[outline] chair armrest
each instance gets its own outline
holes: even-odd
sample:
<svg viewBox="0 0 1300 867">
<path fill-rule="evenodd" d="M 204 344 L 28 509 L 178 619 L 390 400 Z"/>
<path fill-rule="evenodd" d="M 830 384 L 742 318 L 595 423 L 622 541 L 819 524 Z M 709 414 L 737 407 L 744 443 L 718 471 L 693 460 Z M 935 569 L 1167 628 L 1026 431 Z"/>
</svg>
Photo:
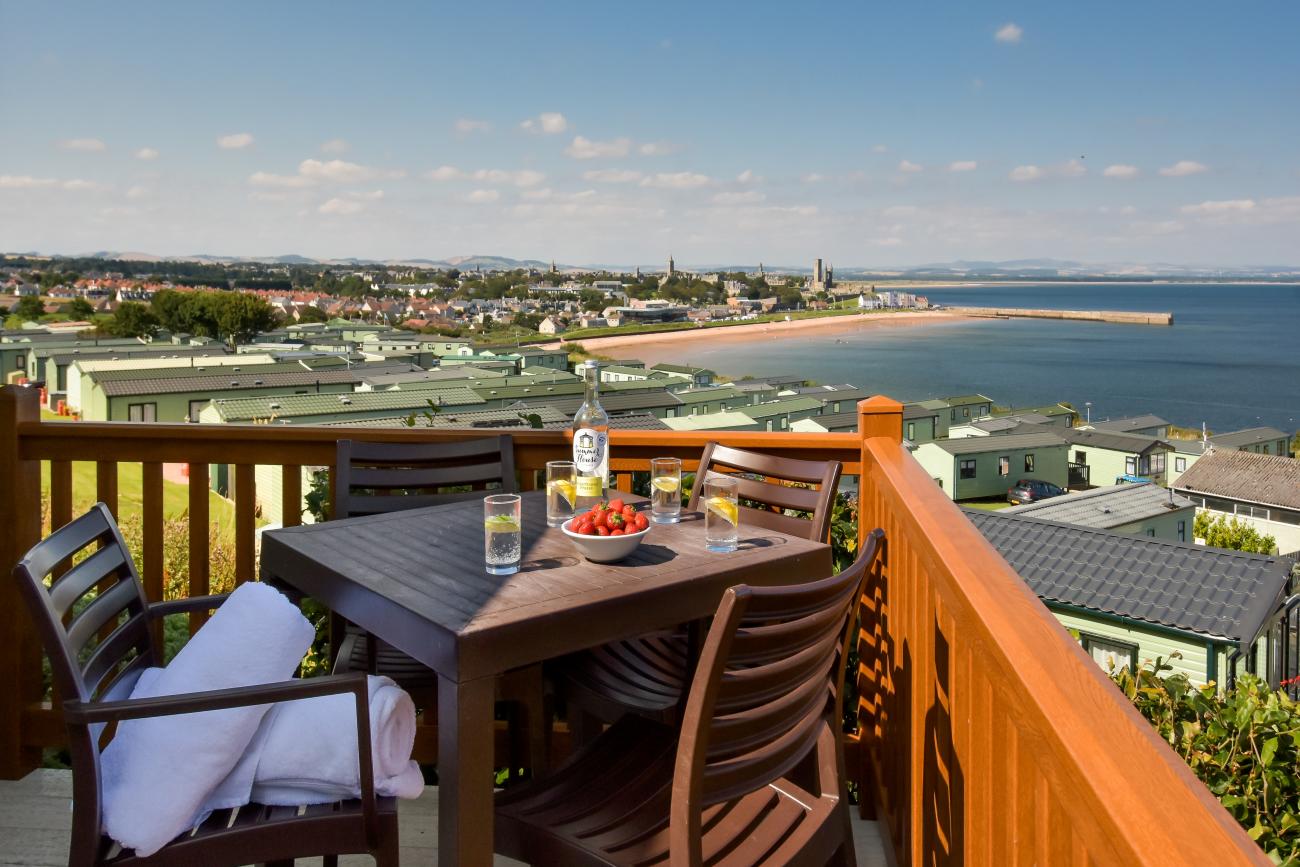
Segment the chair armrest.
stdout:
<svg viewBox="0 0 1300 867">
<path fill-rule="evenodd" d="M 159 618 L 175 614 L 197 611 L 204 611 L 218 608 L 229 597 L 228 593 L 150 603 L 147 614 L 152 618 Z"/>
<path fill-rule="evenodd" d="M 352 693 L 363 701 L 367 701 L 366 680 L 363 674 L 347 674 L 284 681 L 250 686 L 105 702 L 84 702 L 74 699 L 63 702 L 65 718 L 70 723 L 93 724 L 269 704 L 334 694 Z"/>
<path fill-rule="evenodd" d="M 363 672 L 293 680 L 250 686 L 108 702 L 84 702 L 73 699 L 63 703 L 65 720 L 68 724 L 85 725 L 260 705 L 347 693 L 353 694 L 356 714 L 360 787 L 367 841 L 374 847 L 378 839 L 378 824 L 371 743 L 367 677 Z M 201 597 L 181 602 L 197 602 L 218 597 Z"/>
</svg>

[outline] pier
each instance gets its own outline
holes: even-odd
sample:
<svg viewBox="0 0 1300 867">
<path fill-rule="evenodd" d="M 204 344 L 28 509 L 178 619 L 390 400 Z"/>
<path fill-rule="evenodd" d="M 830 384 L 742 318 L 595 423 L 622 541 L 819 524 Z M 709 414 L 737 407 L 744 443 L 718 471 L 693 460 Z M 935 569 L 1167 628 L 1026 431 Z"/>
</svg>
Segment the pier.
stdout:
<svg viewBox="0 0 1300 867">
<path fill-rule="evenodd" d="M 946 311 L 960 315 L 991 318 L 1030 318 L 1076 320 L 1126 324 L 1171 326 L 1173 322 L 1173 312 L 1111 311 L 1036 309 L 995 307 L 944 307 Z"/>
</svg>

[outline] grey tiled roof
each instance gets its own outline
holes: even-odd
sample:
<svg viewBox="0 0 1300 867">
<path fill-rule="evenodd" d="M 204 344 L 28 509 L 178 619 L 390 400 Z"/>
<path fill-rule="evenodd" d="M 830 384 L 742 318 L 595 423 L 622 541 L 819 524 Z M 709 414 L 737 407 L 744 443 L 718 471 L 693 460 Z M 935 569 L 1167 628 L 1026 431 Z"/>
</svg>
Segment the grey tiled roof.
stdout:
<svg viewBox="0 0 1300 867">
<path fill-rule="evenodd" d="M 609 420 L 609 429 L 614 430 L 670 430 L 669 426 L 653 415 L 642 413 L 617 416 L 611 416 Z M 567 430 L 572 424 L 572 418 L 565 418 L 554 422 L 548 421 L 544 422 L 544 428 L 549 429 Z"/>
<path fill-rule="evenodd" d="M 1132 417 L 1093 422 L 1092 426 L 1098 430 L 1117 432 L 1130 432 L 1135 430 L 1156 427 L 1166 426 L 1170 423 L 1152 413 Z"/>
<path fill-rule="evenodd" d="M 1291 436 L 1273 427 L 1257 427 L 1216 435 L 1209 438 L 1212 444 L 1226 448 L 1235 448 L 1283 439 L 1290 440 Z"/>
<path fill-rule="evenodd" d="M 641 393 L 600 395 L 600 404 L 610 414 L 620 413 L 625 414 L 634 413 L 660 407 L 681 407 L 682 403 L 673 393 L 664 391 L 654 391 Z M 510 406 L 551 406 L 571 416 L 576 413 L 585 400 L 582 396 L 566 396 L 548 397 L 543 394 L 535 394 Z"/>
<path fill-rule="evenodd" d="M 1016 514 L 1100 529 L 1110 529 L 1121 525 L 1164 515 L 1173 510 L 1193 507 L 1192 501 L 1172 493 L 1166 489 L 1149 484 L 1128 484 L 1097 488 L 1055 497 L 1002 510 L 1005 514 Z"/>
<path fill-rule="evenodd" d="M 355 383 L 361 381 L 358 373 L 344 369 L 333 370 L 282 372 L 237 373 L 215 372 L 196 376 L 103 381 L 98 386 L 109 397 L 187 393 L 201 393 L 262 388 L 280 388 L 321 384 Z"/>
<path fill-rule="evenodd" d="M 1069 443 L 1108 449 L 1128 453 L 1139 454 L 1155 446 L 1173 449 L 1166 442 L 1152 436 L 1111 431 L 1091 430 L 1083 428 L 1061 429 L 1061 434 Z"/>
<path fill-rule="evenodd" d="M 1251 642 L 1275 609 L 1285 589 L 1287 577 L 1284 565 L 1278 558 L 1074 526 L 997 512 L 963 509 L 967 517 L 1042 599 L 1243 644 Z"/>
<path fill-rule="evenodd" d="M 1052 432 L 1030 433 L 993 436 L 981 436 L 953 439 L 937 440 L 933 444 L 954 455 L 1057 446 L 1064 446 L 1065 440 L 1060 436 Z"/>
<path fill-rule="evenodd" d="M 1300 510 L 1300 460 L 1285 457 L 1230 450 L 1217 449 L 1205 454 L 1177 479 L 1174 485 L 1179 491 Z"/>
</svg>

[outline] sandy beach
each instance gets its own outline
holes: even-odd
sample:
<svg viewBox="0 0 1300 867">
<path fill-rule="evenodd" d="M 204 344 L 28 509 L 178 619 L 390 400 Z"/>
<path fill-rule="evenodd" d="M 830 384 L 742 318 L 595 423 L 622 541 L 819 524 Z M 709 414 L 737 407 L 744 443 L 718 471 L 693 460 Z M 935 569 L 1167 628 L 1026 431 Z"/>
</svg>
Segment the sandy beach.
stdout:
<svg viewBox="0 0 1300 867">
<path fill-rule="evenodd" d="M 938 311 L 907 311 L 896 313 L 878 313 L 757 323 L 646 334 L 635 334 L 585 339 L 578 341 L 586 351 L 616 358 L 639 358 L 650 363 L 674 360 L 691 345 L 706 344 L 711 347 L 756 341 L 778 341 L 796 339 L 802 336 L 831 336 L 868 330 L 906 328 L 937 324 L 979 320 L 975 318 Z M 560 348 L 561 342 L 546 344 L 546 348 Z"/>
</svg>

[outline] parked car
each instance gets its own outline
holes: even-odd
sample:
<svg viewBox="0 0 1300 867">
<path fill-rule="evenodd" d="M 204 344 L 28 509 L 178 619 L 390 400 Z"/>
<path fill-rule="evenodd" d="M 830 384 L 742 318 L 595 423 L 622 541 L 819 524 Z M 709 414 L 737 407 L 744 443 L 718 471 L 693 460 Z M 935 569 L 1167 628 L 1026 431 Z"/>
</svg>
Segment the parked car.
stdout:
<svg viewBox="0 0 1300 867">
<path fill-rule="evenodd" d="M 1007 496 L 1008 502 L 1014 505 L 1034 502 L 1065 494 L 1066 490 L 1052 483 L 1034 479 L 1020 479 L 1008 491 Z"/>
</svg>

